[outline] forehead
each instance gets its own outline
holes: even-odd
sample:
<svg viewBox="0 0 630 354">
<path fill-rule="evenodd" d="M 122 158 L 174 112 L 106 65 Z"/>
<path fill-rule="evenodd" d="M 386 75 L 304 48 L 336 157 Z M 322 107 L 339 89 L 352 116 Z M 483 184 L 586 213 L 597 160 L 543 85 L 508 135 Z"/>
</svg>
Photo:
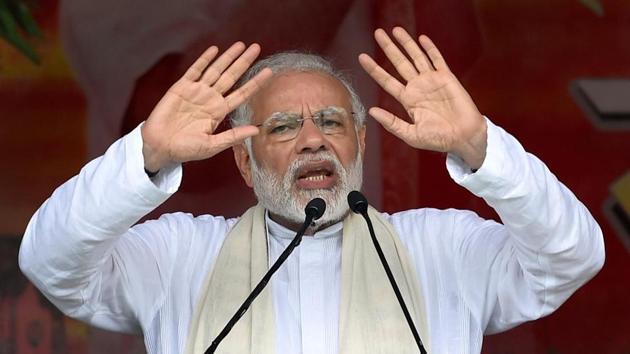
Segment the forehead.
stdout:
<svg viewBox="0 0 630 354">
<path fill-rule="evenodd" d="M 266 118 L 275 112 L 294 112 L 301 113 L 305 110 L 315 111 L 324 107 L 333 106 L 344 107 L 347 111 L 351 111 L 350 95 L 340 81 L 329 75 L 318 72 L 289 72 L 275 75 L 252 99 L 250 103 L 253 113 L 253 118 L 256 123 Z"/>
</svg>

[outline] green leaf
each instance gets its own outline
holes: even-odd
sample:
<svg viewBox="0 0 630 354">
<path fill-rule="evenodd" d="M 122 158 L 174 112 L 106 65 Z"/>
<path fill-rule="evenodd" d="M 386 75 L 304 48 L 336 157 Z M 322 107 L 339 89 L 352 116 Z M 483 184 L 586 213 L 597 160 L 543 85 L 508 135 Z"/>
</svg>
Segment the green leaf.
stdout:
<svg viewBox="0 0 630 354">
<path fill-rule="evenodd" d="M 3 38 L 34 63 L 39 65 L 40 61 L 39 56 L 26 40 L 22 38 L 18 32 L 17 26 L 18 26 L 12 14 L 4 1 L 0 0 L 0 36 Z"/>
<path fill-rule="evenodd" d="M 42 34 L 33 17 L 27 5 L 23 2 L 19 0 L 9 1 L 9 8 L 10 10 L 21 27 L 29 36 L 42 37 Z"/>
</svg>

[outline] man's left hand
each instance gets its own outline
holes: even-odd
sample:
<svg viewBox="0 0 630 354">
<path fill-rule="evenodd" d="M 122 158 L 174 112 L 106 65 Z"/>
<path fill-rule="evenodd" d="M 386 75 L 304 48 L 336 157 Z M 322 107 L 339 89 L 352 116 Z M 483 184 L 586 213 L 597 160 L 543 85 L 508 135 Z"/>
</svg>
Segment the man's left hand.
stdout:
<svg viewBox="0 0 630 354">
<path fill-rule="evenodd" d="M 413 147 L 428 150 L 452 153 L 463 159 L 471 168 L 476 169 L 481 166 L 485 158 L 487 131 L 485 119 L 478 110 L 471 97 L 451 71 L 437 48 L 427 36 L 421 35 L 417 43 L 403 28 L 395 27 L 392 32 L 394 38 L 404 49 L 408 57 L 401 51 L 384 30 L 380 29 L 375 31 L 375 39 L 406 84 L 402 83 L 382 68 L 367 54 L 360 54 L 359 61 L 366 72 L 386 91 L 399 101 L 408 113 L 411 122 L 400 118 L 388 111 L 379 107 L 370 108 L 369 113 L 386 129 Z"/>
</svg>

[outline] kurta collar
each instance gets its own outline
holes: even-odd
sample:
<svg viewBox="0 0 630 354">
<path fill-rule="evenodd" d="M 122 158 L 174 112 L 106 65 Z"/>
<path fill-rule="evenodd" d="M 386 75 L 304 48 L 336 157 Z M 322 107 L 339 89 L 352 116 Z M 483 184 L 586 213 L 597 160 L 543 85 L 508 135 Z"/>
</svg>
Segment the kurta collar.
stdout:
<svg viewBox="0 0 630 354">
<path fill-rule="evenodd" d="M 279 224 L 270 218 L 267 210 L 265 210 L 265 221 L 268 235 L 274 238 L 288 239 L 292 239 L 296 236 L 296 231 L 291 230 Z M 343 222 L 338 222 L 324 229 L 318 231 L 312 236 L 303 236 L 306 237 L 312 237 L 315 239 L 319 239 L 333 237 L 341 237 L 343 228 Z"/>
</svg>

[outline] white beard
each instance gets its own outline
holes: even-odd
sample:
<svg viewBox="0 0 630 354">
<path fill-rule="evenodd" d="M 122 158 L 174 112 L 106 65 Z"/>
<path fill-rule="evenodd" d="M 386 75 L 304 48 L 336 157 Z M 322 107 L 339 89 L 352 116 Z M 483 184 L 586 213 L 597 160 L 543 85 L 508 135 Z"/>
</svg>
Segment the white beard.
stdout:
<svg viewBox="0 0 630 354">
<path fill-rule="evenodd" d="M 346 170 L 334 154 L 329 151 L 324 151 L 302 155 L 290 164 L 285 175 L 282 179 L 264 167 L 259 167 L 250 150 L 253 185 L 254 192 L 260 204 L 273 214 L 278 215 L 292 222 L 303 224 L 305 217 L 304 210 L 308 202 L 314 198 L 321 197 L 326 203 L 326 210 L 322 217 L 316 223 L 320 225 L 329 225 L 341 221 L 349 211 L 347 200 L 348 193 L 354 190 L 360 190 L 362 183 L 362 158 L 359 151 L 354 161 Z M 337 177 L 337 182 L 331 189 L 317 189 L 309 190 L 296 188 L 295 184 L 299 168 L 310 161 L 328 161 L 332 163 Z"/>
</svg>

